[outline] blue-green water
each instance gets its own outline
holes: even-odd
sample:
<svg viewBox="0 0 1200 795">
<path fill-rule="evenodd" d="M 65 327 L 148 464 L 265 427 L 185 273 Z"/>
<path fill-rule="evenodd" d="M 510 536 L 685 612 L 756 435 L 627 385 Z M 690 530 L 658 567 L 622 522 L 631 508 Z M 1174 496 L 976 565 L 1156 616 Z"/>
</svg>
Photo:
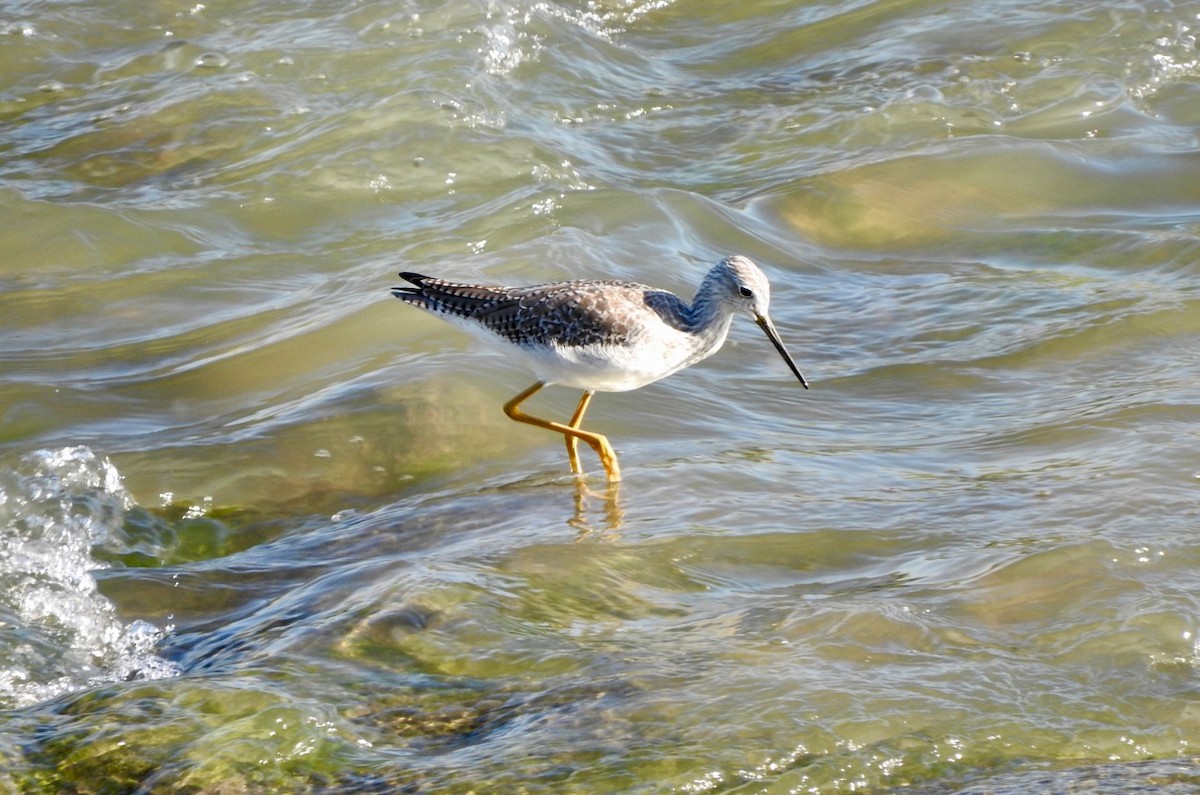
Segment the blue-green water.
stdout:
<svg viewBox="0 0 1200 795">
<path fill-rule="evenodd" d="M 15 3 L 0 7 L 0 749 L 0 792 L 720 792 L 1040 791 L 1046 776 L 1124 780 L 1173 792 L 1199 775 L 1200 489 L 1200 3 L 384 2 L 380 3 Z M 584 277 L 633 279 L 689 295 L 711 263 L 731 252 L 753 257 L 773 281 L 771 316 L 814 388 L 802 390 L 756 327 L 739 321 L 722 353 L 639 392 L 596 396 L 586 424 L 614 442 L 626 479 L 611 490 L 589 450 L 586 481 L 571 479 L 560 438 L 506 420 L 499 407 L 533 379 L 506 355 L 387 296 L 399 270 L 511 284 Z M 528 410 L 566 418 L 579 395 L 550 388 Z"/>
</svg>

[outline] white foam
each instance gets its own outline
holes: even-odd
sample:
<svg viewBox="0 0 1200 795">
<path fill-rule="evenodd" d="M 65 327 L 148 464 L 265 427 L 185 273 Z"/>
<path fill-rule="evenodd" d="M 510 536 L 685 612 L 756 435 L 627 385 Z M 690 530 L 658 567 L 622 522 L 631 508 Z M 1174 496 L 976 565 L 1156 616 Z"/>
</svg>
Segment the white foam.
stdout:
<svg viewBox="0 0 1200 795">
<path fill-rule="evenodd" d="M 152 653 L 166 632 L 145 621 L 121 622 L 111 601 L 99 592 L 92 572 L 106 566 L 91 555 L 96 546 L 117 543 L 125 512 L 134 505 L 115 466 L 83 446 L 38 452 L 24 456 L 16 470 L 0 473 L 0 629 L 0 706 L 19 707 L 106 681 L 160 678 L 179 674 L 178 666 Z"/>
</svg>

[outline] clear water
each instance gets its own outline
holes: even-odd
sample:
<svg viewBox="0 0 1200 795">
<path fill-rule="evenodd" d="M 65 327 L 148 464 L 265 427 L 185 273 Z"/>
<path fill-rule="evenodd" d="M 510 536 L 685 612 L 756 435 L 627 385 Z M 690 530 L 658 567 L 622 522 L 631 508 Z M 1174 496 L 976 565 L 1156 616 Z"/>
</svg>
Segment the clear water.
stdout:
<svg viewBox="0 0 1200 795">
<path fill-rule="evenodd" d="M 1187 784 L 1200 737 L 1200 544 L 1200 49 L 1200 3 L 654 2 L 262 3 L 13 3 L 0 10 L 0 727 L 0 791 L 836 792 L 910 789 L 1035 792 L 1046 775 L 1129 776 L 1164 787 Z M 614 441 L 626 480 L 608 490 L 589 451 L 587 481 L 570 479 L 560 439 L 507 421 L 499 406 L 532 380 L 502 353 L 387 296 L 398 270 L 515 283 L 579 277 L 630 278 L 689 295 L 711 262 L 735 251 L 759 261 L 773 281 L 772 317 L 814 389 L 804 392 L 754 325 L 740 321 L 721 354 L 658 385 L 594 400 L 587 424 Z M 547 389 L 529 409 L 565 417 L 578 395 Z"/>
</svg>

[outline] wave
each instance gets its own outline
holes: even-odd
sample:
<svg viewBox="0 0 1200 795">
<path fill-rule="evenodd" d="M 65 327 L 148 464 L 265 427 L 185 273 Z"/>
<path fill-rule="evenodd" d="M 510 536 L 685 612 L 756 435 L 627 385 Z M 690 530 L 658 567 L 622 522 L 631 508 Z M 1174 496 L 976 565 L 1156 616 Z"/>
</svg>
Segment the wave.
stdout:
<svg viewBox="0 0 1200 795">
<path fill-rule="evenodd" d="M 170 632 L 141 619 L 126 623 L 117 615 L 115 605 L 99 591 L 93 572 L 108 565 L 93 556 L 93 549 L 119 547 L 124 515 L 134 504 L 112 462 L 81 446 L 34 452 L 23 457 L 16 468 L 0 473 L 0 660 L 0 707 L 22 707 L 105 682 L 157 679 L 179 675 L 180 666 L 155 654 L 153 649 Z"/>
</svg>

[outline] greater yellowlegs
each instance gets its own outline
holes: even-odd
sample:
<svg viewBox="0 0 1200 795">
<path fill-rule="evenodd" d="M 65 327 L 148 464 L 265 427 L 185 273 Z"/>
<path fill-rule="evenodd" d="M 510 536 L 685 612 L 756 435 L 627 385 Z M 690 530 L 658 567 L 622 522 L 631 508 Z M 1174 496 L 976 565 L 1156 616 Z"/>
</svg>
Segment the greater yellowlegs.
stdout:
<svg viewBox="0 0 1200 795">
<path fill-rule="evenodd" d="M 771 288 L 763 272 L 745 256 L 730 256 L 711 268 L 690 306 L 674 294 L 635 283 L 612 280 L 579 280 L 519 287 L 456 283 L 406 271 L 398 274 L 413 285 L 391 288 L 394 296 L 474 332 L 480 332 L 522 353 L 539 380 L 503 405 L 509 418 L 564 434 L 572 473 L 581 474 L 576 442 L 583 441 L 596 451 L 611 482 L 621 479 L 616 456 L 606 436 L 580 429 L 584 412 L 596 391 L 618 392 L 636 389 L 675 373 L 715 353 L 725 341 L 735 312 L 753 316 L 805 389 L 809 386 L 784 346 L 767 314 Z M 521 413 L 519 405 L 550 383 L 585 390 L 567 425 Z"/>
</svg>

